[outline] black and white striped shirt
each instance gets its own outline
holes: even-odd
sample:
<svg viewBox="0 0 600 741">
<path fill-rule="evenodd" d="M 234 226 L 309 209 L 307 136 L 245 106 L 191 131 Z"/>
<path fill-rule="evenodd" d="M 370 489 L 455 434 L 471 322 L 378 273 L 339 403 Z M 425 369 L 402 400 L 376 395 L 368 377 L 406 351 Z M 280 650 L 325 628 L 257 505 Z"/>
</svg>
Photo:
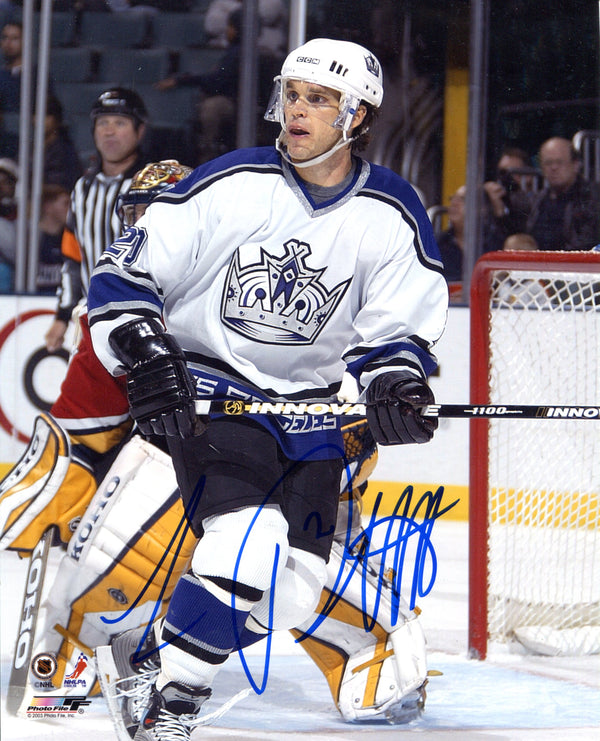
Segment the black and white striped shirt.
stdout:
<svg viewBox="0 0 600 741">
<path fill-rule="evenodd" d="M 140 157 L 124 174 L 109 177 L 102 172 L 94 172 L 83 176 L 77 181 L 71 194 L 71 203 L 62 242 L 62 249 L 64 260 L 61 275 L 61 285 L 58 291 L 59 300 L 57 318 L 69 322 L 74 308 L 87 293 L 91 272 L 104 250 L 114 242 L 121 234 L 122 226 L 116 211 L 117 200 L 120 193 L 127 191 L 133 176 L 145 163 Z"/>
</svg>

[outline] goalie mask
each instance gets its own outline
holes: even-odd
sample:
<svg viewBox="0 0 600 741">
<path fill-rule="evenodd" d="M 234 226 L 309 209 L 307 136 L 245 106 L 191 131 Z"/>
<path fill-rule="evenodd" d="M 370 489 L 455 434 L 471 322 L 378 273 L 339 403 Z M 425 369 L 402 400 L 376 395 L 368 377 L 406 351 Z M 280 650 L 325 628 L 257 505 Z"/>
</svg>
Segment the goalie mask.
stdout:
<svg viewBox="0 0 600 741">
<path fill-rule="evenodd" d="M 276 142 L 277 148 L 289 162 L 282 140 L 286 127 L 284 111 L 287 81 L 292 80 L 314 83 L 338 91 L 340 95 L 338 115 L 331 126 L 342 131 L 342 137 L 335 145 L 322 155 L 300 163 L 294 162 L 294 166 L 303 167 L 321 162 L 340 148 L 352 142 L 357 137 L 351 137 L 350 133 L 353 119 L 361 103 L 367 104 L 376 109 L 380 107 L 383 96 L 383 86 L 381 65 L 374 55 L 365 48 L 353 42 L 325 39 L 313 39 L 291 52 L 283 63 L 281 74 L 274 79 L 274 86 L 264 119 L 282 124 L 282 132 Z"/>
<path fill-rule="evenodd" d="M 161 193 L 186 177 L 192 172 L 192 168 L 181 164 L 176 160 L 164 160 L 162 161 L 148 164 L 134 175 L 128 191 L 120 195 L 117 204 L 117 213 L 125 228 L 131 226 L 143 215 L 147 206 Z"/>
</svg>

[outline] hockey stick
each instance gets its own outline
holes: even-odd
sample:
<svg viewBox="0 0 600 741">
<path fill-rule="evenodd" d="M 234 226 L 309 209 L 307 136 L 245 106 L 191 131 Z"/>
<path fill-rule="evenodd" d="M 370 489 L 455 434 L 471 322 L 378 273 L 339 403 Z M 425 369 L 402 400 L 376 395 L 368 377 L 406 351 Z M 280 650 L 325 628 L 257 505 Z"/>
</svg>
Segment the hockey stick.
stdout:
<svg viewBox="0 0 600 741">
<path fill-rule="evenodd" d="M 29 683 L 29 675 L 39 610 L 48 558 L 53 538 L 53 530 L 49 529 L 42 536 L 31 554 L 30 561 L 26 577 L 24 594 L 17 637 L 8 685 L 6 706 L 9 713 L 17 715 L 25 698 L 25 692 Z"/>
<path fill-rule="evenodd" d="M 446 418 L 508 418 L 537 419 L 600 419 L 600 406 L 578 406 L 572 405 L 560 406 L 491 404 L 481 405 L 433 404 L 422 408 L 422 416 Z M 196 412 L 201 415 L 212 413 L 221 413 L 232 416 L 247 414 L 300 415 L 325 415 L 366 417 L 366 404 L 349 402 L 331 403 L 317 402 L 313 403 L 275 402 L 246 402 L 239 400 L 216 401 L 198 400 L 196 404 Z"/>
</svg>

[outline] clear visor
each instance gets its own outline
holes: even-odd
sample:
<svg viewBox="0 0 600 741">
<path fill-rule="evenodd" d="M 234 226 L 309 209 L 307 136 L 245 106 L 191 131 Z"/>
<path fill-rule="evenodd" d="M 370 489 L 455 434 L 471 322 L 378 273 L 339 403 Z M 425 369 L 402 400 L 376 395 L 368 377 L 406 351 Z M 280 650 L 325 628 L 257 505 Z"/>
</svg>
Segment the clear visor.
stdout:
<svg viewBox="0 0 600 741">
<path fill-rule="evenodd" d="M 298 80 L 302 82 L 314 82 L 316 81 L 297 78 L 283 78 L 279 76 L 274 79 L 274 84 L 264 117 L 266 121 L 279 122 L 284 130 L 286 129 L 285 116 L 285 106 L 286 82 L 290 79 Z M 335 120 L 331 123 L 331 127 L 347 132 L 350 130 L 353 118 L 357 111 L 360 104 L 360 98 L 353 94 L 343 91 L 339 91 L 341 95 L 338 108 L 338 114 Z M 320 108 L 318 105 L 312 105 L 307 102 L 308 107 L 316 111 Z"/>
</svg>

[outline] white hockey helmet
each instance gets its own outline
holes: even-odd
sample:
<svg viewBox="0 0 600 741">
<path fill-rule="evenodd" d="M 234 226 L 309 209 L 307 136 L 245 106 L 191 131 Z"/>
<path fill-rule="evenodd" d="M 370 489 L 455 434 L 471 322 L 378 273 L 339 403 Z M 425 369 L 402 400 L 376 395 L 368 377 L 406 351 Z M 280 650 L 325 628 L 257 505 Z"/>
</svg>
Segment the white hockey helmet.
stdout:
<svg viewBox="0 0 600 741">
<path fill-rule="evenodd" d="M 292 79 L 316 83 L 341 92 L 339 114 L 333 126 L 342 130 L 346 137 L 359 104 L 364 101 L 376 108 L 380 107 L 383 97 L 383 82 L 381 65 L 375 56 L 367 49 L 353 42 L 320 38 L 307 42 L 290 53 L 284 61 L 280 75 L 275 78 L 273 91 L 265 116 L 266 120 L 280 122 L 285 130 L 283 110 L 283 94 L 286 80 Z"/>
</svg>

